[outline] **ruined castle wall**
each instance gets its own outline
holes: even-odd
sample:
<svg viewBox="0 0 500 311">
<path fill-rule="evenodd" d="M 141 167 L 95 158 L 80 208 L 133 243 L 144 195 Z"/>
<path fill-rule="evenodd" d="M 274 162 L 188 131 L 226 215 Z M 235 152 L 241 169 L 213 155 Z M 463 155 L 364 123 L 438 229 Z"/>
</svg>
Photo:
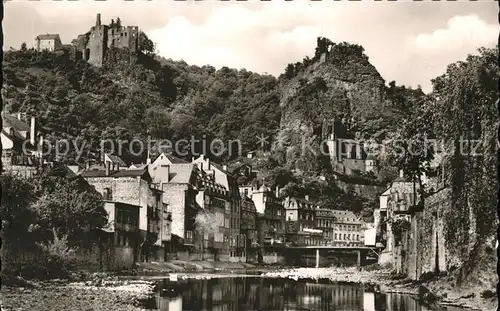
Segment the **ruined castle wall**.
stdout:
<svg viewBox="0 0 500 311">
<path fill-rule="evenodd" d="M 132 52 L 136 52 L 138 47 L 138 26 L 128 26 L 126 27 L 110 27 L 107 31 L 108 36 L 107 41 L 106 40 L 108 49 L 112 47 L 119 48 L 127 48 Z"/>
</svg>

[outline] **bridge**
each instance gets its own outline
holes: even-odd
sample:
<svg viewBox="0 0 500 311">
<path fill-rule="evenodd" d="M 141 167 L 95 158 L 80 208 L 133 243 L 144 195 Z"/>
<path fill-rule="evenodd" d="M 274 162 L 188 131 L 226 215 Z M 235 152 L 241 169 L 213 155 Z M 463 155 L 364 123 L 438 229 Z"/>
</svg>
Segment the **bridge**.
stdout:
<svg viewBox="0 0 500 311">
<path fill-rule="evenodd" d="M 308 250 L 309 251 L 315 250 L 315 265 L 318 269 L 320 261 L 320 253 L 337 253 L 342 252 L 355 253 L 357 256 L 357 265 L 361 267 L 363 260 L 363 256 L 365 259 L 367 254 L 373 254 L 378 257 L 377 249 L 375 246 L 353 245 L 301 245 L 293 246 L 285 246 L 283 249 L 295 256 L 307 257 Z M 296 255 L 292 253 L 297 252 Z"/>
</svg>

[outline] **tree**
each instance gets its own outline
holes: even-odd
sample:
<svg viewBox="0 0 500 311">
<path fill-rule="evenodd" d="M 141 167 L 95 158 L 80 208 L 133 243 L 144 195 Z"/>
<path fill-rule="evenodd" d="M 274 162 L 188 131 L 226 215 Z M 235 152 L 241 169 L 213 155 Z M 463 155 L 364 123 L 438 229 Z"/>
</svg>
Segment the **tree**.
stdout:
<svg viewBox="0 0 500 311">
<path fill-rule="evenodd" d="M 28 247 L 31 243 L 29 231 L 31 224 L 34 222 L 35 216 L 31 206 L 35 199 L 33 186 L 29 181 L 14 175 L 8 174 L 1 174 L 0 181 L 2 194 L 0 208 L 0 215 L 2 223 L 1 233 L 2 243 L 1 251 L 2 267 L 2 271 L 8 271 L 16 266 L 16 259 L 17 255 L 16 251 L 24 247 Z"/>
<path fill-rule="evenodd" d="M 196 216 L 195 221 L 195 225 L 196 231 L 200 234 L 201 240 L 199 248 L 203 254 L 204 246 L 204 241 L 206 236 L 208 240 L 209 239 L 213 238 L 215 234 L 219 232 L 219 225 L 216 214 L 208 211 L 199 212 Z"/>
<path fill-rule="evenodd" d="M 31 206 L 35 200 L 34 189 L 31 183 L 27 180 L 11 174 L 4 174 L 0 176 L 0 181 L 2 193 L 0 209 L 0 216 L 3 222 L 2 231 L 13 230 L 27 230 L 32 219 L 33 213 Z"/>
<path fill-rule="evenodd" d="M 26 42 L 23 42 L 21 45 L 21 51 L 26 51 L 27 50 L 27 46 Z"/>
<path fill-rule="evenodd" d="M 155 45 L 152 40 L 150 40 L 148 36 L 142 31 L 140 31 L 139 36 L 139 41 L 138 46 L 140 51 L 147 55 L 153 55 L 155 51 Z"/>
<path fill-rule="evenodd" d="M 423 97 L 420 102 L 412 107 L 400 124 L 400 129 L 396 134 L 388 148 L 387 156 L 390 164 L 403 171 L 404 174 L 410 177 L 414 184 L 414 205 L 418 200 L 416 196 L 419 193 L 420 204 L 423 205 L 426 192 L 423 182 L 423 176 L 431 170 L 430 163 L 434 159 L 435 145 L 431 141 L 435 136 L 434 130 L 429 121 L 432 116 L 432 110 L 428 100 Z M 416 186 L 418 183 L 418 191 Z"/>
<path fill-rule="evenodd" d="M 117 28 L 120 28 L 121 26 L 121 19 L 118 17 L 117 16 L 116 24 L 115 24 Z"/>
<path fill-rule="evenodd" d="M 85 235 L 93 230 L 102 228 L 107 225 L 107 214 L 105 210 L 101 195 L 92 187 L 88 186 L 85 181 L 80 178 L 73 179 L 63 178 L 57 178 L 53 185 L 53 189 L 48 188 L 47 190 L 35 205 L 38 216 L 38 223 L 42 231 L 46 232 L 54 228 L 61 234 L 68 235 L 69 240 L 73 242 L 81 241 L 85 239 Z"/>
</svg>

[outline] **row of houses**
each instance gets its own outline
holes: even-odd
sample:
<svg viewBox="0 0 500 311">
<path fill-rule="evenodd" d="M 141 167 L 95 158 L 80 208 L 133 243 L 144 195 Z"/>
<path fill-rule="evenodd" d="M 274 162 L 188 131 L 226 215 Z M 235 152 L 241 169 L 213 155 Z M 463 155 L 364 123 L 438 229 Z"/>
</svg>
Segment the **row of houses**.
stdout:
<svg viewBox="0 0 500 311">
<path fill-rule="evenodd" d="M 238 185 L 237 178 L 241 173 L 253 175 L 251 166 L 244 166 L 230 172 L 226 165 L 215 164 L 203 154 L 188 161 L 167 153 L 160 153 L 156 157 L 147 159 L 146 163 L 127 165 L 119 156 L 103 153 L 100 160 L 93 164 L 82 167 L 78 165 L 67 165 L 68 169 L 91 185 L 102 195 L 111 225 L 104 229 L 109 235 L 110 243 L 127 250 L 124 255 L 140 261 L 160 261 L 172 259 L 192 260 L 197 259 L 240 262 L 251 262 L 262 261 L 266 258 L 277 258 L 276 253 L 287 246 L 308 245 L 359 245 L 364 243 L 364 225 L 352 212 L 321 208 L 307 196 L 303 198 L 281 197 L 279 188 L 272 190 L 266 186 Z M 36 147 L 42 137 L 37 135 L 36 120 L 32 117 L 29 126 L 22 115 L 7 116 L 3 117 L 2 144 L 2 158 L 3 170 L 17 173 L 27 177 L 37 173 L 37 169 L 43 161 Z"/>
</svg>

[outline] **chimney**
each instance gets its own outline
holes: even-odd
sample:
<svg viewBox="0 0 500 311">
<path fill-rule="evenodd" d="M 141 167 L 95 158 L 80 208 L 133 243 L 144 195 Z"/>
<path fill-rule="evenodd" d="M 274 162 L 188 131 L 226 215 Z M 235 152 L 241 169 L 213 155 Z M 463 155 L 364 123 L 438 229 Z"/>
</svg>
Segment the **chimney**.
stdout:
<svg viewBox="0 0 500 311">
<path fill-rule="evenodd" d="M 101 15 L 99 12 L 97 15 L 96 22 L 96 26 L 101 26 Z"/>
<path fill-rule="evenodd" d="M 305 195 L 305 200 L 308 201 L 309 201 L 309 195 Z"/>
<path fill-rule="evenodd" d="M 110 163 L 108 162 L 105 163 L 106 171 L 106 176 L 109 176 L 110 174 Z"/>
<path fill-rule="evenodd" d="M 279 187 L 277 184 L 276 188 L 276 192 L 275 190 L 276 193 L 276 196 L 279 196 Z"/>
<path fill-rule="evenodd" d="M 166 168 L 166 177 L 165 181 L 168 182 L 170 181 L 170 165 L 167 165 Z"/>
<path fill-rule="evenodd" d="M 151 159 L 149 156 L 146 161 L 146 164 L 149 165 L 151 164 Z"/>
<path fill-rule="evenodd" d="M 35 121 L 35 117 L 31 117 L 30 134 L 30 142 L 34 147 L 36 138 Z"/>
<path fill-rule="evenodd" d="M 201 163 L 203 162 L 199 163 L 199 167 L 201 172 L 203 172 L 203 163 Z"/>
<path fill-rule="evenodd" d="M 223 170 L 226 171 L 227 171 L 227 165 L 223 165 Z"/>
<path fill-rule="evenodd" d="M 404 178 L 404 175 L 403 170 L 400 170 L 399 172 L 399 176 L 400 178 Z"/>
<path fill-rule="evenodd" d="M 22 114 L 19 112 L 17 115 L 18 120 L 22 120 Z"/>
<path fill-rule="evenodd" d="M 207 158 L 206 161 L 208 166 L 208 170 L 212 169 L 211 168 L 210 161 L 211 160 Z"/>
<path fill-rule="evenodd" d="M 44 140 L 42 135 L 40 135 L 39 141 L 39 145 L 38 150 L 40 159 L 44 158 L 43 157 L 43 146 Z"/>
</svg>

